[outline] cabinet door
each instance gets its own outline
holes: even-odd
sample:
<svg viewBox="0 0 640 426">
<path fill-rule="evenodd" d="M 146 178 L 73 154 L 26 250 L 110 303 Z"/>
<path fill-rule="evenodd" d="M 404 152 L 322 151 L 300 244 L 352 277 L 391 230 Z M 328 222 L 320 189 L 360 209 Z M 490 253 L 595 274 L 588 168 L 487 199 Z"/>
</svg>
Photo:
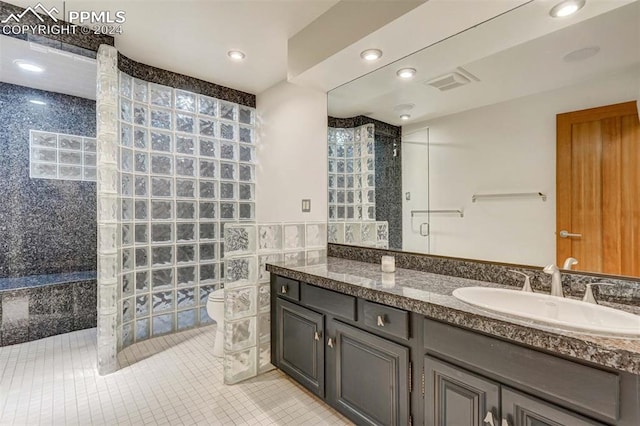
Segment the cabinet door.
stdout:
<svg viewBox="0 0 640 426">
<path fill-rule="evenodd" d="M 387 340 L 331 319 L 328 324 L 327 342 L 327 392 L 330 403 L 358 424 L 391 425 L 408 425 L 410 411 L 409 394 L 409 349 Z"/>
<path fill-rule="evenodd" d="M 318 396 L 324 397 L 324 357 L 323 334 L 323 315 L 278 298 L 276 302 L 276 319 L 277 361 L 278 367 L 295 379 Z"/>
<path fill-rule="evenodd" d="M 439 426 L 480 426 L 493 425 L 498 426 L 500 385 L 496 383 L 457 367 L 426 355 L 424 364 L 425 382 L 425 424 Z"/>
<path fill-rule="evenodd" d="M 587 426 L 600 425 L 604 426 L 604 424 L 591 420 L 563 409 L 557 406 L 505 387 L 502 387 L 502 406 L 503 426 Z"/>
</svg>

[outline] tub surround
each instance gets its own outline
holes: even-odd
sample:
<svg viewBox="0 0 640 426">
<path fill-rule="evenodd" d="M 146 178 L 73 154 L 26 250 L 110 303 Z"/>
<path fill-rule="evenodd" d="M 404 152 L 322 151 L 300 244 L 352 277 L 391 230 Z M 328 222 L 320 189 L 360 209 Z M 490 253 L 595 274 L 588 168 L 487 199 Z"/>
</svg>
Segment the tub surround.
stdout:
<svg viewBox="0 0 640 426">
<path fill-rule="evenodd" d="M 386 305 L 411 311 L 427 317 L 558 355 L 629 373 L 640 374 L 640 340 L 596 336 L 560 330 L 526 321 L 484 311 L 460 301 L 452 296 L 452 291 L 458 287 L 478 286 L 503 288 L 508 286 L 483 281 L 399 268 L 390 276 L 384 276 L 380 271 L 380 265 L 345 259 L 329 257 L 326 263 L 312 266 L 293 266 L 280 263 L 269 263 L 266 270 L 277 275 Z M 640 314 L 640 310 L 635 306 L 606 304 L 617 308 Z M 402 267 L 404 263 L 396 256 L 396 265 Z"/>
</svg>

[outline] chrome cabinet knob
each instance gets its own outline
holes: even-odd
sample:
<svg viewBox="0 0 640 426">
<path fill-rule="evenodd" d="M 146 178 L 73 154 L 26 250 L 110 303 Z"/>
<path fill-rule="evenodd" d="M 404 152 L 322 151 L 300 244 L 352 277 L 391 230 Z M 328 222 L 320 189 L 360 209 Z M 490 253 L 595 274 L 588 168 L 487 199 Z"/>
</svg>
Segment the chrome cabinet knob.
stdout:
<svg viewBox="0 0 640 426">
<path fill-rule="evenodd" d="M 316 331 L 314 334 L 314 339 L 315 341 L 319 341 L 321 336 L 321 332 Z"/>
<path fill-rule="evenodd" d="M 494 420 L 493 413 L 490 411 L 488 411 L 483 421 L 485 423 L 491 426 L 496 426 Z"/>
<path fill-rule="evenodd" d="M 332 338 L 328 338 L 327 345 L 332 348 L 334 347 L 333 339 Z"/>
<path fill-rule="evenodd" d="M 287 294 L 287 286 L 285 285 L 284 284 L 281 288 L 281 293 L 283 294 Z"/>
<path fill-rule="evenodd" d="M 378 315 L 377 318 L 377 325 L 381 327 L 384 327 L 385 322 L 384 321 L 384 316 L 382 315 Z"/>
</svg>

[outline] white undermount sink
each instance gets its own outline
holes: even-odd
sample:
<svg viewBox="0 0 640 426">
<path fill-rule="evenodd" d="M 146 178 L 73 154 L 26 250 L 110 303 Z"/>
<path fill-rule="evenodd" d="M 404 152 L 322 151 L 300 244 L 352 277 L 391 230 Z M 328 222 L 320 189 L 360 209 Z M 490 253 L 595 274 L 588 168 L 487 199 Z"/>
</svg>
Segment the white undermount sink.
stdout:
<svg viewBox="0 0 640 426">
<path fill-rule="evenodd" d="M 559 328 L 603 335 L 611 335 L 631 337 L 640 337 L 640 316 L 615 309 L 572 299 L 558 297 L 542 294 L 505 289 L 482 287 L 467 287 L 453 290 L 454 297 L 467 303 L 492 311 L 548 324 Z"/>
</svg>

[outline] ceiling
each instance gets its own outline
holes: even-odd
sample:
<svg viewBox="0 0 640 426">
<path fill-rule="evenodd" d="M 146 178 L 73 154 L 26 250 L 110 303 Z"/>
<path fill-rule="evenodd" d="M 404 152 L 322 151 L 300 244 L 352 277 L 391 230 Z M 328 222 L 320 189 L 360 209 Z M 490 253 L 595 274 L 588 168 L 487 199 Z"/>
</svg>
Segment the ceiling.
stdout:
<svg viewBox="0 0 640 426">
<path fill-rule="evenodd" d="M 96 100 L 96 59 L 89 58 L 50 48 L 37 44 L 5 36 L 0 36 L 0 81 L 33 88 Z M 44 67 L 45 71 L 41 73 L 26 72 L 17 67 L 12 61 L 20 59 L 37 64 Z"/>
<path fill-rule="evenodd" d="M 41 0 L 47 8 L 56 6 L 59 10 L 126 11 L 126 21 L 122 26 L 122 35 L 116 35 L 116 47 L 125 55 L 136 61 L 251 93 L 257 94 L 286 79 L 287 75 L 287 40 L 334 5 L 339 0 L 199 0 L 173 1 L 141 0 L 132 1 L 110 0 Z M 232 62 L 227 56 L 227 52 L 232 49 L 242 50 L 247 56 L 243 62 Z M 13 4 L 23 7 L 33 6 L 34 0 L 8 0 Z"/>
<path fill-rule="evenodd" d="M 338 117 L 348 117 L 362 114 L 396 125 L 404 125 L 558 88 L 611 75 L 640 65 L 640 2 L 587 2 L 587 6 L 574 17 L 557 22 L 548 16 L 548 3 L 540 2 L 530 3 L 482 25 L 416 53 L 334 90 L 329 93 L 329 114 Z M 480 80 L 448 91 L 441 91 L 424 83 L 454 70 L 461 66 Z M 562 59 L 565 55 L 578 49 L 597 45 L 601 50 L 594 56 L 581 61 L 567 62 Z M 411 81 L 402 81 L 396 77 L 396 71 L 403 67 L 413 67 L 419 71 Z M 400 113 L 410 113 L 410 121 L 400 121 Z M 513 30 L 526 27 L 529 34 Z M 413 105 L 410 110 L 398 106 Z"/>
</svg>

